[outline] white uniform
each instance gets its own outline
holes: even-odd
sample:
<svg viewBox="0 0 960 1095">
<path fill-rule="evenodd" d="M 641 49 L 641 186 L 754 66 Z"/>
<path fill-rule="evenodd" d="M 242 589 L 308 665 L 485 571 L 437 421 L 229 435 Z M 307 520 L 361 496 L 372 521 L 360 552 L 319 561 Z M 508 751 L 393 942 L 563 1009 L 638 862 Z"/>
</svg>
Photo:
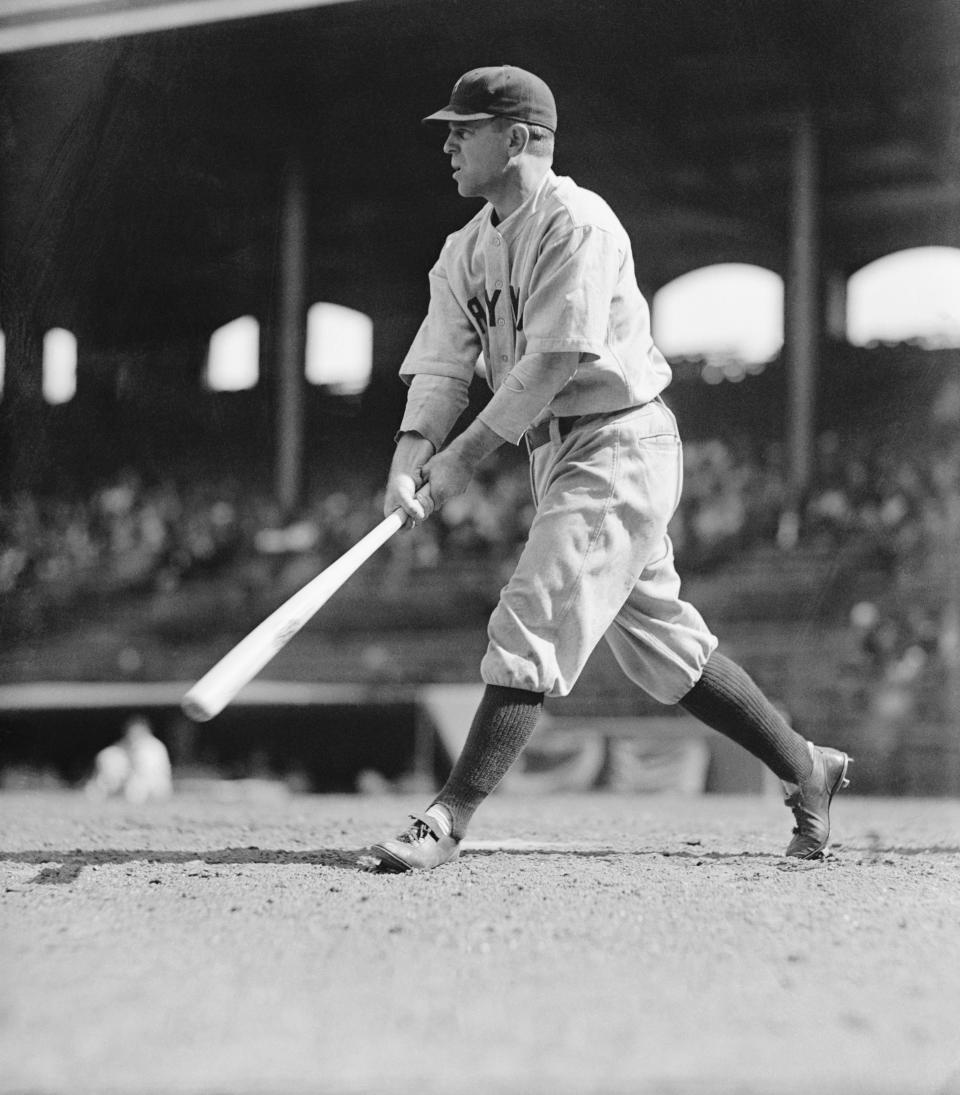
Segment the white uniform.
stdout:
<svg viewBox="0 0 960 1095">
<path fill-rule="evenodd" d="M 662 703 L 675 703 L 694 685 L 717 642 L 694 607 L 681 600 L 667 526 L 680 498 L 683 453 L 674 417 L 657 396 L 668 385 L 672 371 L 652 340 L 648 307 L 637 285 L 629 237 L 609 206 L 598 196 L 549 171 L 538 191 L 498 225 L 489 204 L 447 241 L 431 274 L 429 311 L 403 363 L 400 376 L 411 385 L 400 431 L 416 430 L 439 448 L 468 402 L 467 390 L 481 353 L 493 396 L 478 417 L 495 433 L 515 444 L 527 434 L 536 511 L 525 549 L 489 623 L 489 645 L 481 667 L 484 682 L 565 696 L 572 688 L 597 642 L 604 635 L 627 675 Z M 568 376 L 543 376 L 527 355 L 567 352 L 576 369 Z"/>
<path fill-rule="evenodd" d="M 128 723 L 123 736 L 119 741 L 101 750 L 95 757 L 93 774 L 86 787 L 87 794 L 96 798 L 121 796 L 133 803 L 167 799 L 172 793 L 172 769 L 168 751 L 163 743 L 155 737 L 145 719 L 133 716 Z"/>
</svg>

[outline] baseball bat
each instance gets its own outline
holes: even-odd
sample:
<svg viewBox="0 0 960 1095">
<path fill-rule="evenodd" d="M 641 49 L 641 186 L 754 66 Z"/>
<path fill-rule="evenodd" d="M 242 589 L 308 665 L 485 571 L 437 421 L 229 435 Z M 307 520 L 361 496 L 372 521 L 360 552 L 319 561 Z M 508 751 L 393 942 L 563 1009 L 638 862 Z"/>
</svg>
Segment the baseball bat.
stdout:
<svg viewBox="0 0 960 1095">
<path fill-rule="evenodd" d="M 194 721 L 205 722 L 217 715 L 237 694 L 304 626 L 324 604 L 370 556 L 403 526 L 406 520 L 406 513 L 399 507 L 353 546 L 287 600 L 235 646 L 202 677 L 183 697 L 180 708 Z"/>
</svg>

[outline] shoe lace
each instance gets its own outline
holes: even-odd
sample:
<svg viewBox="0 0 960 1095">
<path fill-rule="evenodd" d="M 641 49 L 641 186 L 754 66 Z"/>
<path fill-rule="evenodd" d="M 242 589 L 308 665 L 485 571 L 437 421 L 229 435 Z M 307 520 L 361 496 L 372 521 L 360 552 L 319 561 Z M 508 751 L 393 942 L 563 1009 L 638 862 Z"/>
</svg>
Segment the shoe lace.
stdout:
<svg viewBox="0 0 960 1095">
<path fill-rule="evenodd" d="M 413 845 L 421 842 L 431 836 L 436 838 L 429 824 L 419 817 L 412 817 L 410 826 L 396 838 L 400 842 Z"/>
</svg>

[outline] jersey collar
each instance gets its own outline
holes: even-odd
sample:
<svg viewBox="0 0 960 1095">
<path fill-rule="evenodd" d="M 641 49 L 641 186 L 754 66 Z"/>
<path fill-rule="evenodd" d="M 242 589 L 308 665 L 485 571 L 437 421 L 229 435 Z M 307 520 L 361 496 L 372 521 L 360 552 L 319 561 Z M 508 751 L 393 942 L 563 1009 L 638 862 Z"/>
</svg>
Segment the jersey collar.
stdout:
<svg viewBox="0 0 960 1095">
<path fill-rule="evenodd" d="M 496 232 L 508 242 L 515 238 L 525 221 L 542 206 L 544 202 L 557 187 L 559 180 L 553 171 L 549 170 L 544 177 L 536 191 L 532 194 L 512 213 L 497 225 L 493 224 L 494 206 L 489 206 L 485 222 L 489 229 Z"/>
</svg>

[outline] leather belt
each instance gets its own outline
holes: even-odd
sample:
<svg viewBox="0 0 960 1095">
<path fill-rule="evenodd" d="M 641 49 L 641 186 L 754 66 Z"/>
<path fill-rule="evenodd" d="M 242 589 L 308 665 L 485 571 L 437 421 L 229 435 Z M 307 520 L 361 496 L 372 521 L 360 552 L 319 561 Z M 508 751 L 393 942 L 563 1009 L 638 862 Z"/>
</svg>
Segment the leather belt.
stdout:
<svg viewBox="0 0 960 1095">
<path fill-rule="evenodd" d="M 564 439 L 571 431 L 580 416 L 557 416 L 531 427 L 523 434 L 527 447 L 528 453 L 532 453 L 536 449 L 551 440 L 551 423 L 556 422 L 560 438 Z"/>
</svg>

